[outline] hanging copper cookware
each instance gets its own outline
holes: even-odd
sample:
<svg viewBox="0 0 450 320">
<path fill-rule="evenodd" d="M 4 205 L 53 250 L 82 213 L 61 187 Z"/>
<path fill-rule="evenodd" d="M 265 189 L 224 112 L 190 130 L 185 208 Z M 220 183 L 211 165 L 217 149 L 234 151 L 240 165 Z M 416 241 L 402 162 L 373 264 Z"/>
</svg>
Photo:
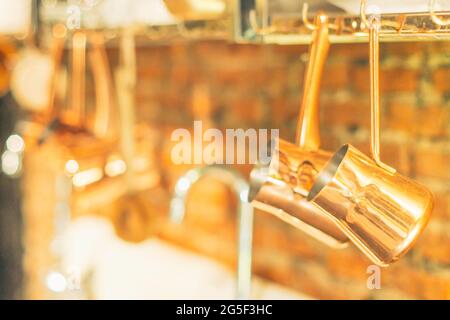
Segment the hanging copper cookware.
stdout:
<svg viewBox="0 0 450 320">
<path fill-rule="evenodd" d="M 249 194 L 249 199 L 254 207 L 273 214 L 281 219 L 320 241 L 334 248 L 341 248 L 347 245 L 348 239 L 336 225 L 317 208 L 307 201 L 306 197 L 316 178 L 317 174 L 331 157 L 331 153 L 320 149 L 319 118 L 319 97 L 321 77 L 329 47 L 328 32 L 328 19 L 323 13 L 316 18 L 316 26 L 310 51 L 310 58 L 306 72 L 303 99 L 301 106 L 296 137 L 297 146 L 280 139 L 275 142 L 275 146 L 272 151 L 270 163 L 266 165 L 258 164 L 251 173 L 251 186 Z"/>
<path fill-rule="evenodd" d="M 308 200 L 335 222 L 358 248 L 377 265 L 385 266 L 397 260 L 411 248 L 428 222 L 433 206 L 433 197 L 429 190 L 412 180 L 399 174 L 393 169 L 380 161 L 379 146 L 379 68 L 378 63 L 379 59 L 378 24 L 373 23 L 370 27 L 371 119 L 371 158 L 364 154 L 349 144 L 342 146 L 335 154 L 318 176 L 308 196 Z"/>
</svg>

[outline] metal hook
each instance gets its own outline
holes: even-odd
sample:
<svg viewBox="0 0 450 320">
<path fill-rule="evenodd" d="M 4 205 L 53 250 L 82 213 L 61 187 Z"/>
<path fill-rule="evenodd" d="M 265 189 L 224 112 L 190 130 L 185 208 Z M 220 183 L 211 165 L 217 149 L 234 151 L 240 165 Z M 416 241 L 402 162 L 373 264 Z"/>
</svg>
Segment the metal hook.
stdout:
<svg viewBox="0 0 450 320">
<path fill-rule="evenodd" d="M 313 23 L 309 21 L 308 16 L 308 9 L 309 7 L 307 2 L 303 2 L 302 13 L 302 19 L 304 24 L 309 30 L 314 31 L 318 29 L 317 22 Z M 332 24 L 328 23 L 328 16 L 322 12 L 319 12 L 317 18 L 315 19 L 319 19 L 321 23 L 327 23 L 328 28 L 330 29 L 339 30 L 340 26 L 337 24 Z"/>
<path fill-rule="evenodd" d="M 311 23 L 308 19 L 307 15 L 308 11 L 308 7 L 309 7 L 307 2 L 305 2 L 303 3 L 302 12 L 302 19 L 304 24 L 308 29 L 313 30 L 311 31 L 317 30 L 317 26 L 313 23 Z"/>
<path fill-rule="evenodd" d="M 399 24 L 397 28 L 397 32 L 400 33 L 403 29 L 406 23 L 406 16 L 404 15 L 399 15 L 397 18 L 397 20 L 398 24 Z"/>
<path fill-rule="evenodd" d="M 375 20 L 377 27 L 378 25 L 381 29 L 382 24 L 381 23 L 381 17 L 380 17 L 376 15 L 371 15 L 371 16 L 368 20 L 366 13 L 366 7 L 367 1 L 365 0 L 361 0 L 360 12 L 361 20 L 364 24 L 364 25 L 369 28 L 374 25 L 374 20 Z"/>
<path fill-rule="evenodd" d="M 367 1 L 365 0 L 361 0 L 360 11 L 361 20 L 364 24 L 365 26 L 369 26 L 368 20 L 366 14 L 366 5 Z"/>
<path fill-rule="evenodd" d="M 446 26 L 450 25 L 450 19 L 447 19 L 445 20 L 437 16 L 435 12 L 435 0 L 430 0 L 429 3 L 429 8 L 430 16 L 433 22 L 436 24 L 440 26 Z"/>
</svg>

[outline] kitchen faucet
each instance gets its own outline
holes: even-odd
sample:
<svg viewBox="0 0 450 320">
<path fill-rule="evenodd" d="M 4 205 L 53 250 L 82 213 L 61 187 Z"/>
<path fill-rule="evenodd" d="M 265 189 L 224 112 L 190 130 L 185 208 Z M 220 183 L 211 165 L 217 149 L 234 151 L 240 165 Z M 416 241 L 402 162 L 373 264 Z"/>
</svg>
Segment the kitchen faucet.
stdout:
<svg viewBox="0 0 450 320">
<path fill-rule="evenodd" d="M 190 170 L 181 177 L 177 181 L 170 205 L 170 217 L 173 222 L 180 223 L 183 221 L 186 210 L 186 201 L 187 195 L 191 187 L 203 176 L 210 176 L 217 179 L 231 188 L 239 199 L 238 220 L 238 246 L 236 295 L 237 299 L 250 299 L 251 290 L 252 245 L 253 231 L 253 207 L 247 202 L 249 186 L 239 173 L 223 166 L 215 165 L 197 168 Z"/>
</svg>

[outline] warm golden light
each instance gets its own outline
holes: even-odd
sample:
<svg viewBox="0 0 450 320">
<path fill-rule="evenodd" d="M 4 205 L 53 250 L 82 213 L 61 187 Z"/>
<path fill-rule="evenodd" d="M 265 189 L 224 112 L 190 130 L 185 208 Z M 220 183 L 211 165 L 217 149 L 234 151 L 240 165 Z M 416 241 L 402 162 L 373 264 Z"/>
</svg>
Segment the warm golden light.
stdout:
<svg viewBox="0 0 450 320">
<path fill-rule="evenodd" d="M 72 179 L 73 185 L 77 187 L 83 187 L 96 182 L 102 179 L 103 175 L 103 173 L 101 169 L 97 168 L 93 168 L 83 171 L 79 172 L 74 175 Z"/>
<path fill-rule="evenodd" d="M 20 156 L 19 154 L 8 150 L 6 150 L 2 155 L 1 160 L 1 164 L 2 170 L 6 175 L 13 176 L 19 173 L 21 167 L 21 163 Z"/>
<path fill-rule="evenodd" d="M 25 145 L 24 141 L 21 136 L 17 135 L 18 134 L 13 134 L 7 139 L 6 144 L 7 149 L 12 152 L 16 152 L 16 153 L 24 151 Z"/>
<path fill-rule="evenodd" d="M 114 177 L 122 174 L 125 173 L 126 169 L 126 163 L 121 159 L 117 159 L 108 162 L 105 167 L 105 171 L 106 175 L 110 177 Z"/>
<path fill-rule="evenodd" d="M 66 172 L 72 175 L 78 172 L 79 168 L 79 165 L 77 161 L 72 159 L 66 162 L 65 167 Z"/>
<path fill-rule="evenodd" d="M 52 291 L 57 293 L 65 291 L 67 284 L 67 282 L 64 276 L 59 272 L 52 272 L 47 275 L 46 282 L 48 289 Z"/>
</svg>

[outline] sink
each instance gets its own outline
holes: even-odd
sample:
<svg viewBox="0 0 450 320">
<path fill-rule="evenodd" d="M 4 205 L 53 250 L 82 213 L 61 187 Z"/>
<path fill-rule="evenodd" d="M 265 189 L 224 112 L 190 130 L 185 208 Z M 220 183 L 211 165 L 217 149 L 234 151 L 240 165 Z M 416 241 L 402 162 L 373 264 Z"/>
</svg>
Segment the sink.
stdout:
<svg viewBox="0 0 450 320">
<path fill-rule="evenodd" d="M 88 297 L 96 299 L 233 299 L 235 295 L 235 275 L 231 270 L 211 259 L 178 247 L 158 238 L 152 238 L 138 244 L 126 242 L 120 239 L 114 234 L 113 227 L 107 220 L 95 217 L 85 217 L 72 222 L 65 234 L 63 241 L 64 254 L 62 258 L 63 268 L 78 268 L 82 277 L 90 274 L 87 288 L 84 280 L 82 289 L 89 292 Z M 252 299 L 308 299 L 308 297 L 283 287 L 253 276 L 253 282 Z"/>
</svg>

